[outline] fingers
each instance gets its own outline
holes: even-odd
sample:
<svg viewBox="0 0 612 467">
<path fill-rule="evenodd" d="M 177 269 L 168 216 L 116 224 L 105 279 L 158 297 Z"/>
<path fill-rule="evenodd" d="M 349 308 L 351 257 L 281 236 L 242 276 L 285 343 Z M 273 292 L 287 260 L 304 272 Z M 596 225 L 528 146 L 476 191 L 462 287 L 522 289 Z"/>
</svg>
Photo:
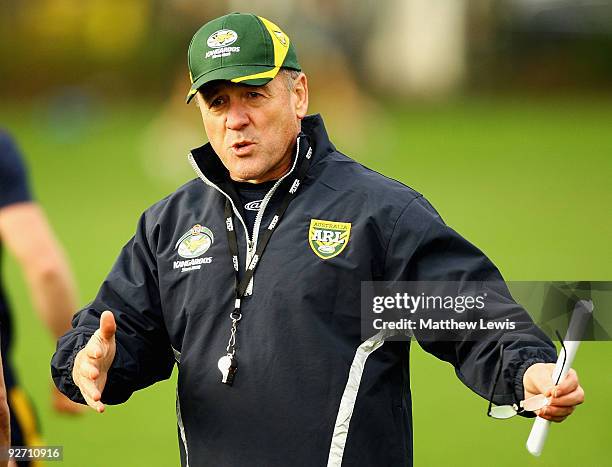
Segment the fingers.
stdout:
<svg viewBox="0 0 612 467">
<path fill-rule="evenodd" d="M 75 359 L 74 368 L 72 373 L 74 382 L 78 387 L 86 403 L 93 409 L 100 413 L 104 412 L 104 405 L 101 401 L 102 392 L 104 388 L 106 380 L 106 376 L 101 373 L 99 366 L 102 362 L 98 359 L 89 357 L 87 348 L 85 348 L 78 353 Z"/>
<path fill-rule="evenodd" d="M 87 353 L 88 357 L 96 359 L 106 356 L 109 349 L 109 343 L 111 346 L 116 330 L 116 324 L 113 313 L 107 310 L 101 315 L 99 328 L 93 335 L 86 345 Z"/>
<path fill-rule="evenodd" d="M 550 402 L 550 405 L 559 406 L 575 406 L 584 403 L 584 391 L 582 387 L 578 385 L 571 393 L 558 397 L 553 397 Z"/>
<path fill-rule="evenodd" d="M 101 314 L 99 327 L 89 340 L 84 348 L 78 353 L 74 363 L 72 374 L 74 382 L 78 386 L 83 397 L 89 406 L 100 413 L 104 412 L 105 406 L 100 400 L 106 383 L 107 373 L 114 359 L 116 345 L 114 337 L 116 332 L 116 324 L 113 313 L 107 310 Z"/>
<path fill-rule="evenodd" d="M 555 422 L 563 422 L 568 416 L 572 414 L 576 406 L 584 402 L 584 390 L 579 384 L 578 378 L 576 372 L 571 368 L 567 375 L 552 391 L 553 396 L 550 401 L 549 405 L 536 412 L 539 417 Z"/>
<path fill-rule="evenodd" d="M 83 361 L 79 366 L 77 370 L 80 375 L 90 380 L 95 381 L 100 374 L 99 368 L 93 364 L 88 361 Z"/>
<path fill-rule="evenodd" d="M 571 368 L 565 378 L 552 391 L 552 397 L 548 406 L 567 407 L 573 407 L 584 402 L 584 390 L 579 384 L 578 378 L 576 372 Z"/>
<path fill-rule="evenodd" d="M 82 378 L 79 382 L 79 387 L 83 396 L 87 399 L 91 399 L 92 401 L 96 402 L 100 401 L 101 397 L 101 393 L 94 381 L 86 378 Z"/>
<path fill-rule="evenodd" d="M 95 382 L 89 379 L 85 378 L 80 378 L 79 381 L 78 386 L 83 397 L 88 405 L 93 409 L 99 413 L 103 413 L 105 408 L 101 400 L 101 392 Z"/>
<path fill-rule="evenodd" d="M 576 372 L 571 368 L 565 377 L 561 380 L 557 386 L 554 386 L 551 381 L 555 364 L 534 364 L 528 368 L 524 375 L 523 380 L 526 399 L 538 394 L 543 394 L 550 399 L 549 404 L 535 413 L 542 418 L 555 422 L 561 422 L 574 411 L 576 406 L 584 402 L 584 391 L 580 385 Z"/>
<path fill-rule="evenodd" d="M 105 340 L 109 340 L 113 338 L 115 334 L 116 330 L 116 325 L 113 313 L 107 310 L 102 313 L 100 320 L 99 334 L 101 338 Z"/>
<path fill-rule="evenodd" d="M 101 358 L 104 354 L 104 348 L 102 344 L 98 335 L 98 331 L 90 338 L 90 339 L 85 347 L 86 354 L 89 358 L 93 359 L 97 359 Z"/>
<path fill-rule="evenodd" d="M 562 407 L 549 405 L 541 409 L 537 412 L 538 416 L 544 418 L 547 416 L 552 418 L 565 417 L 569 416 L 576 409 L 572 406 L 566 407 Z"/>
<path fill-rule="evenodd" d="M 570 369 L 567 374 L 565 378 L 562 379 L 556 387 L 554 392 L 554 396 L 557 397 L 570 393 L 577 389 L 579 385 L 577 374 L 574 369 Z"/>
<path fill-rule="evenodd" d="M 566 407 L 550 406 L 546 406 L 535 413 L 540 417 L 550 421 L 557 422 L 561 422 L 571 415 L 575 409 L 575 407 Z"/>
<path fill-rule="evenodd" d="M 99 401 L 94 401 L 84 396 L 85 399 L 89 407 L 90 407 L 98 413 L 102 413 L 105 411 L 105 407 L 103 403 Z"/>
<path fill-rule="evenodd" d="M 97 391 L 91 387 L 87 389 L 81 389 L 81 393 L 87 404 L 94 410 L 99 413 L 103 413 L 105 409 L 104 404 L 100 400 L 101 396 L 99 392 L 95 392 Z M 95 399 L 92 395 L 96 396 Z"/>
</svg>

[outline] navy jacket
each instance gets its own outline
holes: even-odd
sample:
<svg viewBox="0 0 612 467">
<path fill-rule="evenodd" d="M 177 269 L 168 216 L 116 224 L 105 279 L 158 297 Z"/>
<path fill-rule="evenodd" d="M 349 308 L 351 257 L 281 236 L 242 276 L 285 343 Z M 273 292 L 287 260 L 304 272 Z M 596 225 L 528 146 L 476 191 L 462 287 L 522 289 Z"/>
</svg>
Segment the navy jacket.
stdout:
<svg viewBox="0 0 612 467">
<path fill-rule="evenodd" d="M 420 194 L 398 182 L 376 173 L 337 151 L 329 140 L 319 115 L 304 119 L 294 161 L 300 161 L 311 147 L 312 163 L 293 200 L 278 225 L 256 269 L 251 293 L 243 302 L 237 338 L 238 369 L 233 387 L 221 384 L 217 363 L 227 344 L 234 298 L 234 271 L 227 243 L 224 214 L 226 195 L 232 200 L 242 270 L 257 241 L 243 227 L 241 207 L 225 169 L 209 144 L 193 151 L 189 157 L 199 176 L 147 210 L 140 219 L 135 236 L 125 245 L 94 301 L 74 316 L 73 329 L 60 340 L 52 362 L 52 375 L 59 389 L 75 401 L 84 401 L 70 376 L 74 357 L 98 326 L 101 312 L 109 308 L 117 318 L 117 353 L 101 400 L 112 405 L 126 401 L 133 392 L 169 377 L 175 364 L 179 365 L 177 411 L 182 465 L 244 466 L 249 465 L 288 466 L 344 465 L 349 466 L 403 466 L 412 464 L 412 430 L 409 373 L 409 343 L 362 340 L 360 329 L 360 281 L 387 280 L 467 281 L 502 280 L 499 272 L 483 253 L 452 230 Z M 500 333 L 507 345 L 502 376 L 496 392 L 495 402 L 510 403 L 522 395 L 522 374 L 531 363 L 555 360 L 554 345 L 534 326 L 522 331 Z M 451 363 L 462 381 L 479 395 L 488 395 L 499 358 L 499 342 L 433 342 L 422 343 L 427 351 Z M 350 224 L 350 234 L 341 249 L 337 243 L 313 245 L 310 229 L 313 219 Z M 256 231 L 265 230 L 274 212 L 264 203 Z M 291 172 L 268 197 L 273 201 L 293 183 Z"/>
</svg>

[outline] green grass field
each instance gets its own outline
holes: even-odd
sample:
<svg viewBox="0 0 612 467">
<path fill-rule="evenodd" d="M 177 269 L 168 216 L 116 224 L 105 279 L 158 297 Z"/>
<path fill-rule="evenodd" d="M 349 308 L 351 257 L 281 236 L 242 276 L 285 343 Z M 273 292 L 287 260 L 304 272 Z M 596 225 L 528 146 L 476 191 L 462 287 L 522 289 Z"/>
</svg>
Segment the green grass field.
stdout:
<svg viewBox="0 0 612 467">
<path fill-rule="evenodd" d="M 612 189 L 612 101 L 603 99 L 505 100 L 471 100 L 436 106 L 384 106 L 384 118 L 371 122 L 371 133 L 364 144 L 356 144 L 338 121 L 327 122 L 331 134 L 346 135 L 335 139 L 337 147 L 374 169 L 402 181 L 426 195 L 450 225 L 486 252 L 509 280 L 612 280 Z M 121 247 L 132 234 L 140 212 L 190 177 L 185 155 L 189 147 L 178 147 L 166 157 L 186 169 L 173 181 L 155 175 L 147 158 L 142 156 L 142 140 L 157 109 L 134 104 L 102 107 L 85 119 L 73 117 L 58 121 L 41 106 L 3 105 L 0 109 L 0 123 L 12 131 L 25 152 L 35 189 L 71 259 L 83 304 L 92 298 Z M 412 367 L 415 465 L 528 466 L 610 465 L 612 405 L 612 342 L 595 342 L 582 345 L 574 365 L 586 390 L 586 403 L 565 423 L 553 427 L 542 458 L 531 458 L 524 446 L 532 422 L 520 418 L 504 421 L 492 420 L 485 416 L 487 402 L 460 384 L 450 366 L 413 346 Z M 76 419 L 53 414 L 49 402 L 49 361 L 55 345 L 34 314 L 24 283 L 12 258 L 4 263 L 4 273 L 17 319 L 17 343 L 14 358 L 25 386 L 37 404 L 47 444 L 63 445 L 65 466 L 178 466 L 174 397 L 175 377 L 134 395 L 126 405 L 110 407 L 104 415 L 89 413 Z"/>
</svg>

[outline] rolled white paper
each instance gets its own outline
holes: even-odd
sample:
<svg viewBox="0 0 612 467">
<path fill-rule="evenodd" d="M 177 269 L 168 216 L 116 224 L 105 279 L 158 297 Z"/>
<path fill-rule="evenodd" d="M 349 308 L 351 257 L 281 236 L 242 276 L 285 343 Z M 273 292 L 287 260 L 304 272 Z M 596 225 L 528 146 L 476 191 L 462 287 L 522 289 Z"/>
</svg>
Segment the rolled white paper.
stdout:
<svg viewBox="0 0 612 467">
<path fill-rule="evenodd" d="M 581 341 L 568 339 L 579 339 L 583 334 L 587 323 L 592 314 L 593 309 L 593 305 L 592 301 L 580 300 L 575 305 L 564 342 L 565 349 L 568 355 L 564 358 L 564 349 L 560 351 L 556 365 L 551 378 L 554 385 L 559 377 L 559 382 L 564 378 L 571 367 Z M 540 456 L 544 446 L 551 422 L 538 416 L 534 421 L 529 437 L 526 444 L 527 449 L 533 456 Z"/>
</svg>

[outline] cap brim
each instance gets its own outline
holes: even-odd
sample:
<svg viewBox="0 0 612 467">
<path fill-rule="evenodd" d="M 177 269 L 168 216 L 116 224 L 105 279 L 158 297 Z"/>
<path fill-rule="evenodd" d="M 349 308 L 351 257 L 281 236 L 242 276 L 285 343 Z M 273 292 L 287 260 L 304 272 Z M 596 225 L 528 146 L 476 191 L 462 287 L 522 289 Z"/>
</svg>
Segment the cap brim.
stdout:
<svg viewBox="0 0 612 467">
<path fill-rule="evenodd" d="M 265 72 L 269 72 L 275 68 L 271 66 L 255 65 L 239 65 L 220 68 L 203 75 L 194 81 L 186 98 L 188 104 L 200 88 L 211 81 L 222 80 L 230 81 L 236 79 Z M 268 77 L 264 78 L 260 78 L 241 80 L 241 84 L 260 86 L 264 85 L 273 79 L 273 77 Z"/>
</svg>

